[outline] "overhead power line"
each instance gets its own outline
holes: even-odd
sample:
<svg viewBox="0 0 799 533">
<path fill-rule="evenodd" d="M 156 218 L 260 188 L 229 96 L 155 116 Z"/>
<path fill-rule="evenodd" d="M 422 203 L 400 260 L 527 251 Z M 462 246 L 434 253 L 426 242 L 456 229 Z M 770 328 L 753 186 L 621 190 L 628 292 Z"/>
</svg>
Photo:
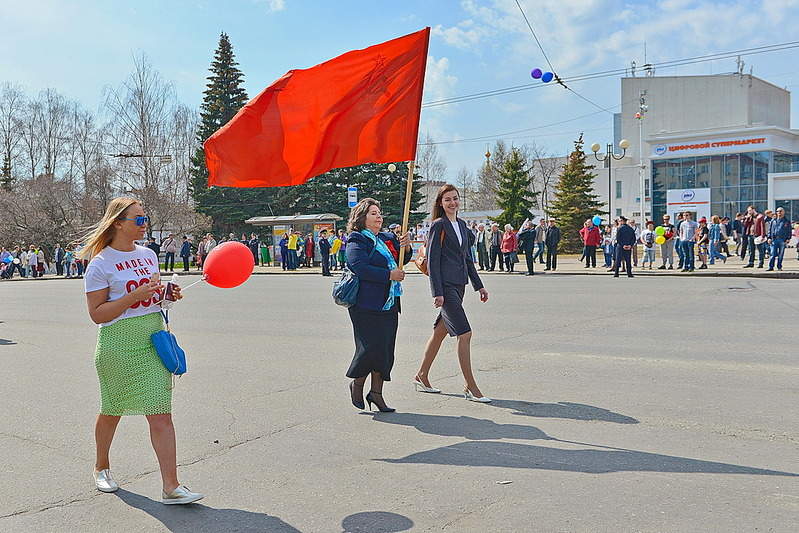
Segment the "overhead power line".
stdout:
<svg viewBox="0 0 799 533">
<path fill-rule="evenodd" d="M 670 68 L 718 60 L 735 58 L 738 56 L 755 55 L 799 48 L 799 41 L 790 41 L 792 42 L 779 43 L 691 57 L 652 63 L 640 66 L 644 69 L 651 68 L 656 69 Z M 479 92 L 424 102 L 422 108 L 428 108 L 464 102 L 547 87 L 551 85 L 539 83 L 530 83 Z M 619 68 L 583 74 L 562 78 L 563 83 L 570 83 L 623 75 L 629 72 L 629 68 Z"/>
</svg>

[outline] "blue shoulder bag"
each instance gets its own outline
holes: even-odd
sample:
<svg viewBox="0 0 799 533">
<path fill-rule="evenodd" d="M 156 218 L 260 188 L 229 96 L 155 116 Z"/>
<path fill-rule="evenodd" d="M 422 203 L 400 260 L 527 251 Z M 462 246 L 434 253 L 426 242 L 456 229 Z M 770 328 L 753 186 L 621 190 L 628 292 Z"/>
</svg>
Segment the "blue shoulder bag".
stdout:
<svg viewBox="0 0 799 533">
<path fill-rule="evenodd" d="M 185 373 L 187 369 L 186 364 L 185 352 L 178 344 L 174 335 L 170 332 L 169 327 L 168 311 L 161 311 L 165 321 L 166 329 L 151 334 L 151 340 L 159 357 L 166 368 L 171 374 L 180 376 Z"/>
<path fill-rule="evenodd" d="M 359 279 L 357 275 L 345 266 L 340 279 L 334 282 L 332 292 L 333 299 L 336 304 L 348 308 L 353 306 L 357 303 L 357 299 L 359 287 Z M 369 263 L 373 254 L 376 250 L 376 244 L 369 255 L 367 261 Z"/>
</svg>

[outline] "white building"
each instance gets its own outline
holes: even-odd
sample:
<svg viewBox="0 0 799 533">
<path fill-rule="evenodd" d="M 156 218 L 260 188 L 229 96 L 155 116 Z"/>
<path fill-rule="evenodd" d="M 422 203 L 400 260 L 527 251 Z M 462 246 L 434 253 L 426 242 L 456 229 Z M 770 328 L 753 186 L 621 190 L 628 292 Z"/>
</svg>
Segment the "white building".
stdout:
<svg viewBox="0 0 799 533">
<path fill-rule="evenodd" d="M 605 203 L 610 192 L 612 214 L 640 217 L 640 172 L 643 167 L 646 217 L 659 221 L 664 213 L 693 210 L 699 217 L 715 214 L 732 216 L 753 204 L 759 211 L 784 207 L 790 220 L 799 219 L 799 130 L 790 130 L 790 92 L 751 75 L 726 73 L 725 75 L 623 78 L 621 88 L 622 111 L 614 122 L 615 143 L 624 138 L 631 142 L 625 157 L 612 163 L 611 177 L 598 162 L 596 191 Z M 643 96 L 647 110 L 641 120 L 635 118 Z"/>
</svg>

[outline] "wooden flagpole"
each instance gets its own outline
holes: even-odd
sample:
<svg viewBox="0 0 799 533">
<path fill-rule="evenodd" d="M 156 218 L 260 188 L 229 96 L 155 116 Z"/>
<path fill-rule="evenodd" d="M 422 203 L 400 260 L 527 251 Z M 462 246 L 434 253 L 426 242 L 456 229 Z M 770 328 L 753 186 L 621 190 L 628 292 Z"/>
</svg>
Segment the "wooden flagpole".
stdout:
<svg viewBox="0 0 799 533">
<path fill-rule="evenodd" d="M 401 231 L 401 235 L 407 234 L 408 230 L 411 202 L 411 198 L 413 190 L 413 180 L 415 168 L 415 161 L 411 160 L 408 164 L 408 176 L 406 186 L 404 210 Z M 399 253 L 398 269 L 404 269 L 404 259 L 406 248 L 401 246 Z"/>
</svg>

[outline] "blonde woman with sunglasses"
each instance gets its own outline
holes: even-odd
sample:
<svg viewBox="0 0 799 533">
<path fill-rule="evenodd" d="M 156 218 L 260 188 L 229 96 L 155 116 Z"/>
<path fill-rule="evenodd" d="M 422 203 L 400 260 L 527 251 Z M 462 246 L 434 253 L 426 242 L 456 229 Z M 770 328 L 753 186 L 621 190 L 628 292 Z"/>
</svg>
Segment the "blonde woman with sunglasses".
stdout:
<svg viewBox="0 0 799 533">
<path fill-rule="evenodd" d="M 175 432 L 171 416 L 171 374 L 163 365 L 151 342 L 151 335 L 164 328 L 159 306 L 163 289 L 160 278 L 158 258 L 152 250 L 135 244 L 144 238 L 149 220 L 140 202 L 132 198 L 120 197 L 111 201 L 101 221 L 93 228 L 80 252 L 81 257 L 90 260 L 85 276 L 85 289 L 89 314 L 92 320 L 100 326 L 95 357 L 95 364 L 100 384 L 101 408 L 95 424 L 96 456 L 94 479 L 97 489 L 103 492 L 114 492 L 119 488 L 110 471 L 109 452 L 116 428 L 123 415 L 145 415 L 148 421 L 151 441 L 159 463 L 163 488 L 161 503 L 167 504 L 187 504 L 201 499 L 204 495 L 192 492 L 178 482 L 177 471 Z M 175 297 L 181 298 L 180 289 L 175 287 Z"/>
</svg>

